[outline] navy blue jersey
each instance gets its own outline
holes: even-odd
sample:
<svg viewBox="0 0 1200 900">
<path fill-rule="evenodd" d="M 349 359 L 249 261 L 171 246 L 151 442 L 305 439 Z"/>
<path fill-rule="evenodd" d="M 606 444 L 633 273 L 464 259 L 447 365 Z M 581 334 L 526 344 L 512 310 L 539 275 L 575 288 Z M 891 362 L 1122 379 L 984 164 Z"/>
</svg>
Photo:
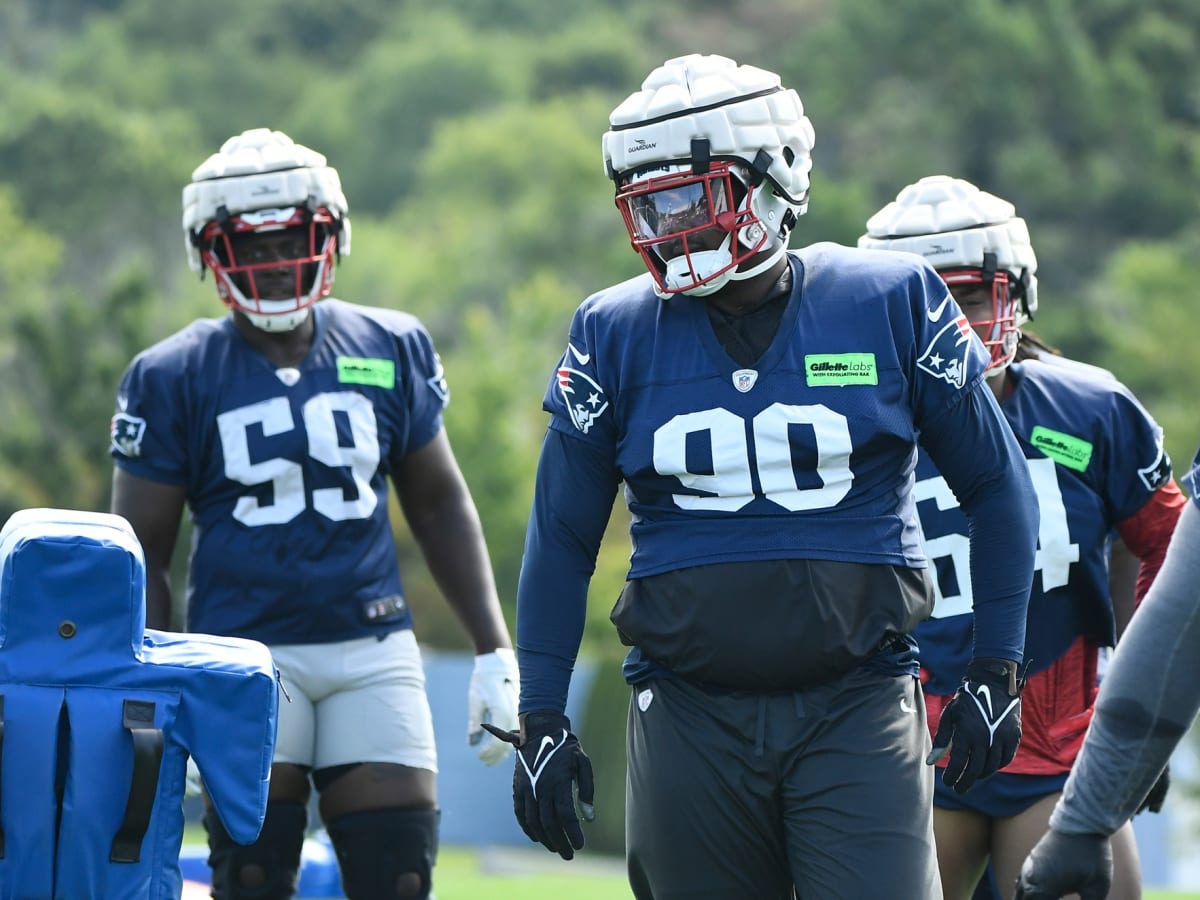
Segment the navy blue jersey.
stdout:
<svg viewBox="0 0 1200 900">
<path fill-rule="evenodd" d="M 188 628 L 193 631 L 249 637 L 268 643 L 327 642 L 411 626 L 411 617 L 402 603 L 382 622 L 366 618 L 369 601 L 403 596 L 388 513 L 387 477 L 395 462 L 427 444 L 440 430 L 447 393 L 440 362 L 428 333 L 413 316 L 397 311 L 363 308 L 329 298 L 314 307 L 316 328 L 312 348 L 298 367 L 280 369 L 244 341 L 228 318 L 198 321 L 135 357 L 121 381 L 111 452 L 116 464 L 136 476 L 186 488 L 194 528 L 188 590 Z"/>
<path fill-rule="evenodd" d="M 922 272 L 907 259 L 827 246 L 803 252 L 803 297 L 786 308 L 775 340 L 753 369 L 735 369 L 714 335 L 703 303 L 660 301 L 639 278 L 592 297 L 575 315 L 567 351 L 545 397 L 552 428 L 614 450 L 633 518 L 631 578 L 712 562 L 789 558 L 807 558 L 914 566 L 924 566 L 910 490 L 919 425 L 944 413 L 978 377 L 986 360 L 965 318 L 941 287 L 919 283 Z M 730 516 L 737 519 L 737 541 L 730 541 Z"/>
<path fill-rule="evenodd" d="M 913 490 L 917 441 L 955 467 L 954 483 L 984 505 L 996 496 L 1008 505 L 1001 482 L 1031 491 L 1022 459 L 982 378 L 988 355 L 935 271 L 918 255 L 819 244 L 789 254 L 794 287 L 774 340 L 752 367 L 739 367 L 720 346 L 702 300 L 687 297 L 659 300 L 646 274 L 591 296 L 574 314 L 568 345 L 545 394 L 551 437 L 544 446 L 518 594 L 518 647 L 522 664 L 522 709 L 561 708 L 583 620 L 586 586 L 616 484 L 623 481 L 631 518 L 630 580 L 708 564 L 793 559 L 924 568 Z M 1028 573 L 1019 565 L 987 574 L 992 613 L 984 655 L 1020 657 Z M 1032 539 L 1002 534 L 996 541 L 1025 542 L 1031 556 Z M 1005 508 L 1001 517 L 1014 523 L 1025 514 Z M 975 452 L 954 458 L 965 441 Z"/>
<path fill-rule="evenodd" d="M 1039 541 L 1026 630 L 1026 657 L 1033 673 L 1047 669 L 1081 635 L 1110 646 L 1114 638 L 1107 563 L 1110 536 L 1117 524 L 1137 513 L 1156 490 L 1171 480 L 1171 466 L 1162 444 L 1162 431 L 1132 394 L 1107 371 L 1049 358 L 1013 364 L 1010 369 L 1013 388 L 1001 407 L 1028 460 L 1040 510 Z M 916 495 L 926 552 L 934 563 L 937 600 L 933 618 L 917 629 L 923 665 L 929 676 L 926 692 L 945 695 L 955 691 L 971 654 L 973 597 L 966 521 L 953 494 L 926 453 L 918 461 Z"/>
</svg>

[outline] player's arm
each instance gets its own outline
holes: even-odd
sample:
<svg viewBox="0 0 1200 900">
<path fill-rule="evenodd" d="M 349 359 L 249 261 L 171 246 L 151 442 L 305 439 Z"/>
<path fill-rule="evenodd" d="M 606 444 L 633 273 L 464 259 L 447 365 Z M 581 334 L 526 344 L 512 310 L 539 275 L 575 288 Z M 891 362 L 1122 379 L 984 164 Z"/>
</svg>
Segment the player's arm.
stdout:
<svg viewBox="0 0 1200 900">
<path fill-rule="evenodd" d="M 968 522 L 975 623 L 974 656 L 1019 661 L 1023 659 L 1027 605 L 1033 577 L 1039 518 L 1037 500 L 1025 458 L 988 385 L 981 380 L 946 414 L 923 426 L 922 443 L 958 500 Z"/>
<path fill-rule="evenodd" d="M 1136 607 L 1139 598 L 1136 591 L 1141 562 L 1118 535 L 1112 541 L 1109 557 L 1109 594 L 1113 610 L 1115 632 L 1118 638 L 1123 634 Z"/>
<path fill-rule="evenodd" d="M 1039 842 L 1023 865 L 1017 896 L 1029 900 L 1062 896 L 1092 885 L 1085 897 L 1105 897 L 1112 870 L 1107 838 L 1129 819 L 1162 771 L 1177 744 L 1190 727 L 1200 707 L 1200 539 L 1200 509 L 1190 503 L 1182 513 L 1158 576 L 1120 643 L 1100 689 L 1095 714 L 1080 753 L 1051 818 L 1051 829 Z"/>
<path fill-rule="evenodd" d="M 517 638 L 521 683 L 520 729 L 506 733 L 484 725 L 492 734 L 518 748 L 513 790 L 516 819 L 528 837 L 568 860 L 585 844 L 580 818 L 594 820 L 594 782 L 591 764 L 564 713 L 571 674 L 584 630 L 587 590 L 620 479 L 609 453 L 579 438 L 569 437 L 551 428 L 545 437 L 536 475 L 534 496 L 518 589 Z"/>
<path fill-rule="evenodd" d="M 147 569 L 146 625 L 151 628 L 166 630 L 171 628 L 172 596 L 170 567 L 186 499 L 186 489 L 182 486 L 158 482 L 136 476 L 117 465 L 113 473 L 110 511 L 128 519 L 142 546 Z"/>
<path fill-rule="evenodd" d="M 1026 614 L 1033 573 L 1038 529 L 1038 506 L 1027 463 L 987 384 L 981 379 L 944 414 L 923 426 L 922 443 L 954 492 L 967 519 L 974 604 L 974 649 L 959 690 L 944 711 L 927 762 L 934 765 L 949 754 L 942 780 L 960 793 L 1009 763 L 1016 753 L 1021 731 L 1019 666 L 1024 654 Z"/>
<path fill-rule="evenodd" d="M 1173 532 L 1186 501 L 1175 480 L 1170 480 L 1154 492 L 1136 513 L 1116 524 L 1122 542 L 1138 563 L 1135 588 L 1131 599 L 1128 591 L 1113 596 L 1114 610 L 1119 635 L 1123 632 L 1136 605 L 1143 599 L 1161 567 Z"/>
<path fill-rule="evenodd" d="M 1154 472 L 1154 478 L 1163 482 L 1145 500 L 1137 511 L 1117 524 L 1118 539 L 1114 540 L 1110 556 L 1109 577 L 1110 595 L 1116 638 L 1123 636 L 1137 607 L 1143 599 L 1161 567 L 1173 532 L 1183 507 L 1187 502 L 1177 484 L 1170 476 L 1170 461 L 1159 445 L 1161 464 Z M 1148 810 L 1156 813 L 1162 810 L 1170 784 L 1169 768 L 1165 768 L 1137 812 Z M 1157 445 L 1161 432 L 1154 425 L 1153 434 Z M 1132 484 L 1146 484 L 1144 476 Z"/>
<path fill-rule="evenodd" d="M 475 660 L 468 688 L 467 739 L 486 765 L 496 765 L 512 750 L 506 743 L 484 734 L 484 723 L 490 722 L 506 729 L 517 727 L 518 672 L 497 592 L 491 563 L 478 512 L 456 460 L 444 428 L 440 428 L 431 440 L 419 449 L 393 462 L 393 482 L 403 513 L 443 596 L 463 625 L 474 647 Z"/>
<path fill-rule="evenodd" d="M 569 683 L 584 630 L 588 587 L 621 477 L 608 454 L 589 443 L 551 428 L 546 433 L 537 469 L 534 496 L 517 596 L 517 641 L 522 685 L 520 711 L 547 710 L 561 712 L 565 709 Z"/>
<path fill-rule="evenodd" d="M 1065 831 L 1114 833 L 1134 813 L 1200 708 L 1200 508 L 1190 503 L 1181 515 L 1162 568 L 1114 654 L 1097 699 L 1095 716 L 1051 824 Z"/>
<path fill-rule="evenodd" d="M 393 469 L 393 482 L 403 513 L 441 592 L 465 628 L 479 656 L 511 645 L 496 591 L 491 563 L 478 513 L 445 431 L 441 429 L 427 444 L 397 461 Z"/>
<path fill-rule="evenodd" d="M 1105 427 L 1107 448 L 1097 460 L 1102 467 L 1098 474 L 1103 485 L 1105 503 L 1113 512 L 1118 536 L 1138 563 L 1132 599 L 1128 587 L 1128 572 L 1124 589 L 1111 595 L 1117 636 L 1121 635 L 1137 605 L 1142 601 L 1162 564 L 1173 530 L 1186 501 L 1172 475 L 1172 462 L 1163 445 L 1161 428 L 1131 392 L 1119 382 L 1112 381 L 1103 397 L 1106 403 Z M 1122 562 L 1120 553 L 1113 553 L 1119 575 Z"/>
</svg>

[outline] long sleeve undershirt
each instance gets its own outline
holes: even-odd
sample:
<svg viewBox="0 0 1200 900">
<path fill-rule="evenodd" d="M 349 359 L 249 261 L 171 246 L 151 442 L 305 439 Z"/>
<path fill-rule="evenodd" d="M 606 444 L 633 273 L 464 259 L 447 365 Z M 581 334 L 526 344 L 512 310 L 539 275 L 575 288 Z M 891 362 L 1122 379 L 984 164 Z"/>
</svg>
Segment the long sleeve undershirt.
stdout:
<svg viewBox="0 0 1200 900">
<path fill-rule="evenodd" d="M 1051 826 L 1064 833 L 1113 834 L 1128 820 L 1148 793 L 1200 709 L 1200 509 L 1190 502 L 1181 516 L 1158 575 L 1119 644 L 1097 697 L 1096 711 L 1082 749 L 1051 818 Z"/>
</svg>

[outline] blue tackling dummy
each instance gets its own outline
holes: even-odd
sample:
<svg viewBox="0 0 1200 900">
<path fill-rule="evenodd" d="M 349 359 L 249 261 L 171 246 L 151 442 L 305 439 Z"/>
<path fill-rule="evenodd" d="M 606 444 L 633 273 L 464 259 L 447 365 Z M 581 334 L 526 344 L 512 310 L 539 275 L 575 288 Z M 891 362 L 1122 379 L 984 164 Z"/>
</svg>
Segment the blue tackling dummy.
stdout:
<svg viewBox="0 0 1200 900">
<path fill-rule="evenodd" d="M 179 898 L 182 888 L 179 856 L 184 824 L 182 807 L 188 755 L 194 757 L 217 813 L 234 840 L 248 844 L 257 837 L 264 818 L 275 739 L 278 696 L 274 665 L 264 644 L 242 639 L 173 634 L 145 629 L 145 567 L 142 549 L 125 519 L 112 514 L 33 508 L 12 515 L 0 535 L 0 900 L 101 897 L 107 900 Z"/>
</svg>

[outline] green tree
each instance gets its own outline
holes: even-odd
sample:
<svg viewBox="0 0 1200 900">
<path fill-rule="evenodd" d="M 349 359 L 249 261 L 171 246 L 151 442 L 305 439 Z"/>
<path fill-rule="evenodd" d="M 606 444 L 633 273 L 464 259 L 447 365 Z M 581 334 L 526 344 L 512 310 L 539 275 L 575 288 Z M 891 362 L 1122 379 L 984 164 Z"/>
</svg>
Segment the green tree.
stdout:
<svg viewBox="0 0 1200 900">
<path fill-rule="evenodd" d="M 910 181 L 937 172 L 961 175 L 1014 201 L 1029 222 L 1039 258 L 1042 309 L 1035 328 L 1074 356 L 1113 368 L 1162 422 L 1178 466 L 1197 439 L 1189 412 L 1198 371 L 1183 343 L 1200 217 L 1194 194 L 1200 137 L 1196 87 L 1200 64 L 1200 6 L 1183 0 L 915 0 L 906 4 L 770 0 L 737 8 L 715 3 L 561 2 L 550 17 L 536 0 L 469 0 L 446 9 L 377 0 L 328 5 L 312 0 L 214 1 L 201 7 L 144 0 L 17 0 L 0 8 L 0 214 L 9 238 L 0 251 L 0 280 L 7 293 L 0 338 L 0 407 L 8 414 L 0 476 L 0 502 L 105 505 L 110 465 L 102 437 L 121 367 L 138 350 L 200 314 L 220 314 L 210 283 L 197 283 L 180 256 L 179 192 L 194 167 L 233 132 L 269 124 L 326 153 L 347 186 L 355 228 L 354 254 L 338 275 L 337 292 L 351 301 L 410 309 L 428 324 L 443 354 L 454 395 L 446 421 L 480 506 L 510 613 L 544 414 L 539 405 L 575 307 L 588 293 L 642 271 L 614 209 L 598 151 L 609 111 L 667 56 L 714 51 L 777 71 L 799 91 L 816 128 L 812 201 L 793 242 L 855 241 L 869 215 Z M 628 562 L 627 516 L 618 502 L 593 584 L 588 652 L 619 654 L 606 618 Z M 415 603 L 439 606 L 431 586 L 415 575 Z M 430 621 L 436 640 L 458 641 L 456 625 Z"/>
<path fill-rule="evenodd" d="M 0 309 L 0 409 L 8 425 L 0 434 L 0 518 L 24 507 L 47 506 L 91 510 L 107 508 L 111 465 L 108 458 L 109 430 L 117 383 L 133 351 L 149 342 L 162 317 L 147 264 L 131 262 L 124 268 L 109 273 L 104 283 L 85 293 L 64 277 L 62 244 L 27 222 L 9 192 L 0 191 L 0 229 L 12 237 L 0 245 L 0 284 L 7 301 Z"/>
<path fill-rule="evenodd" d="M 1089 292 L 1091 314 L 1084 324 L 1082 339 L 1091 342 L 1088 355 L 1092 360 L 1113 370 L 1137 395 L 1164 428 L 1166 446 L 1175 463 L 1177 476 L 1187 469 L 1200 443 L 1200 422 L 1194 397 L 1200 384 L 1200 365 L 1195 358 L 1195 292 L 1200 280 L 1200 230 L 1193 230 L 1174 241 L 1129 243 L 1112 257 Z"/>
</svg>

